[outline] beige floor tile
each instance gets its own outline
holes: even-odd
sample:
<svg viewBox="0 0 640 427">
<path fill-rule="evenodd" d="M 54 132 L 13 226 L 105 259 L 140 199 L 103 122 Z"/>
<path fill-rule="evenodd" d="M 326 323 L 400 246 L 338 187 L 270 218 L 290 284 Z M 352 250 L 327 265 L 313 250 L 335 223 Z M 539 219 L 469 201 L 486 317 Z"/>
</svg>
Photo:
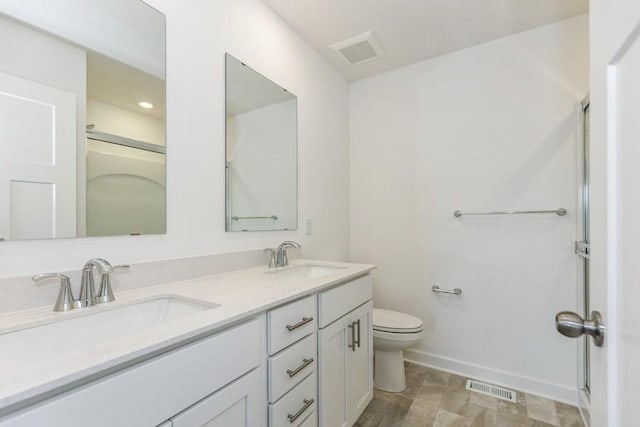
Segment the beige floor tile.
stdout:
<svg viewBox="0 0 640 427">
<path fill-rule="evenodd" d="M 560 424 L 560 427 L 584 427 L 584 422 L 583 424 L 582 418 L 577 408 L 575 407 L 558 402 L 555 402 L 556 410 Z"/>
<path fill-rule="evenodd" d="M 425 368 L 421 366 L 415 364 L 405 363 L 405 368 L 406 382 L 407 388 L 402 394 L 410 398 L 415 398 L 424 382 L 427 373 Z"/>
<path fill-rule="evenodd" d="M 478 393 L 471 393 L 470 398 L 470 403 L 486 408 L 494 410 L 497 410 L 498 399 L 495 397 Z"/>
<path fill-rule="evenodd" d="M 464 390 L 466 378 L 414 364 L 406 364 L 407 388 L 404 393 L 390 393 L 374 390 L 374 398 L 354 427 L 552 427 L 584 427 L 577 408 L 539 397 L 517 392 L 517 402 L 513 403 L 482 394 Z"/>
<path fill-rule="evenodd" d="M 496 426 L 499 427 L 532 427 L 535 420 L 533 420 L 525 416 L 521 415 L 515 415 L 510 413 L 504 412 L 498 412 Z"/>
<path fill-rule="evenodd" d="M 364 427 L 390 427 L 399 424 L 406 416 L 413 402 L 413 400 L 406 397 L 401 394 L 395 393 L 388 393 L 375 391 L 373 400 L 358 420 L 355 426 Z"/>
<path fill-rule="evenodd" d="M 429 368 L 425 368 L 425 376 L 424 380 L 429 384 L 447 386 L 450 374 L 448 373 Z"/>
<path fill-rule="evenodd" d="M 467 378 L 452 374 L 449 374 L 449 377 L 447 385 L 447 391 L 465 392 L 466 382 Z"/>
<path fill-rule="evenodd" d="M 436 414 L 435 420 L 432 427 L 465 427 L 466 423 L 466 418 L 462 416 L 440 409 Z"/>
<path fill-rule="evenodd" d="M 501 399 L 497 399 L 497 408 L 499 412 L 505 412 L 511 414 L 511 415 L 526 416 L 526 402 L 525 393 L 521 392 L 516 393 L 517 402 L 512 402 Z"/>
<path fill-rule="evenodd" d="M 527 417 L 559 427 L 560 425 L 554 401 L 540 397 L 528 394 L 526 394 Z"/>
<path fill-rule="evenodd" d="M 400 424 L 401 427 L 432 427 L 435 421 L 437 413 L 439 409 L 437 405 L 433 405 L 432 403 L 419 400 L 414 400 L 404 420 Z"/>
<path fill-rule="evenodd" d="M 442 396 L 440 408 L 446 411 L 457 414 L 462 416 L 466 416 L 468 404 L 470 398 L 470 394 L 466 392 L 458 392 L 446 391 Z"/>
<path fill-rule="evenodd" d="M 472 403 L 469 403 L 466 415 L 467 420 L 466 425 L 468 427 L 496 427 L 497 421 L 497 409 L 491 409 L 481 406 L 476 405 Z"/>
</svg>

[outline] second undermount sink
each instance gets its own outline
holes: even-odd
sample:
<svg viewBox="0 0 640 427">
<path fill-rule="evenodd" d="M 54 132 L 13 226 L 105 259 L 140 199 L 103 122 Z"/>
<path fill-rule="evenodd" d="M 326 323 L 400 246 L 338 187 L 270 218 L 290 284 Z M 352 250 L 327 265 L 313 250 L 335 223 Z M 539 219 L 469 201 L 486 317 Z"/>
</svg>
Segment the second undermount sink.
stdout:
<svg viewBox="0 0 640 427">
<path fill-rule="evenodd" d="M 301 264 L 288 267 L 282 269 L 270 270 L 268 274 L 274 274 L 280 277 L 304 279 L 314 279 L 326 275 L 338 272 L 345 269 L 345 267 L 330 266 L 311 264 Z"/>
<path fill-rule="evenodd" d="M 115 348 L 114 344 L 125 341 L 136 334 L 148 334 L 171 322 L 218 307 L 219 305 L 176 296 L 163 296 L 155 298 L 126 303 L 116 307 L 110 307 L 109 304 L 92 306 L 67 315 L 72 316 L 64 319 L 55 318 L 50 322 L 0 334 L 0 346 L 4 353 L 0 359 L 8 358 L 23 362 L 28 361 L 46 361 L 50 363 L 59 360 L 79 359 L 84 355 L 106 355 Z"/>
</svg>

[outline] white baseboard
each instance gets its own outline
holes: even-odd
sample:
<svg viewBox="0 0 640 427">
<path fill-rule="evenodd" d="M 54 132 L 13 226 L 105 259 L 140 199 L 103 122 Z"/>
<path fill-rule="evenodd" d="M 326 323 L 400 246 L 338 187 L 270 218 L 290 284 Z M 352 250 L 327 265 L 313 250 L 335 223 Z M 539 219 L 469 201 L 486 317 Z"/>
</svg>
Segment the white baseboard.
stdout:
<svg viewBox="0 0 640 427">
<path fill-rule="evenodd" d="M 578 393 L 577 388 L 572 388 L 532 378 L 498 370 L 416 350 L 412 349 L 404 351 L 405 361 L 434 368 L 440 370 L 510 388 L 572 405 L 578 407 Z"/>
</svg>

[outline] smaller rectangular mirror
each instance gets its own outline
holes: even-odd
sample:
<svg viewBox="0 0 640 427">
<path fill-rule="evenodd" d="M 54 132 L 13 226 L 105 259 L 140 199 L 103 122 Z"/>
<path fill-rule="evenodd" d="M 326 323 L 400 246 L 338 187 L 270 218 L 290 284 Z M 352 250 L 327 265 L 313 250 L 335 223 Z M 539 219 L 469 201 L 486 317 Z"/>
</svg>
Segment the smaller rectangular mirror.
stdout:
<svg viewBox="0 0 640 427">
<path fill-rule="evenodd" d="M 297 97 L 230 55 L 226 54 L 226 210 L 226 231 L 246 231 L 291 230 L 297 229 Z"/>
</svg>

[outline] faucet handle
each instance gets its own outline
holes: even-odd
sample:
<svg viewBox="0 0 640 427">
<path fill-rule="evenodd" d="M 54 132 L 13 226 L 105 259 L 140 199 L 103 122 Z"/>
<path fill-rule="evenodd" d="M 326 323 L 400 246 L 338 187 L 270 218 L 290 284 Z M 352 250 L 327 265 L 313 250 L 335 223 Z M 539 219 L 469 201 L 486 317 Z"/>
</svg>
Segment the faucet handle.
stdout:
<svg viewBox="0 0 640 427">
<path fill-rule="evenodd" d="M 276 250 L 272 248 L 267 248 L 263 251 L 269 255 L 269 259 L 268 268 L 272 269 L 276 268 Z"/>
<path fill-rule="evenodd" d="M 110 266 L 110 272 L 102 273 L 101 276 L 101 282 L 99 291 L 98 295 L 95 299 L 96 303 L 105 303 L 114 301 L 116 297 L 114 297 L 110 280 L 110 273 L 118 269 L 129 269 L 131 266 L 123 264 L 121 265 Z"/>
<path fill-rule="evenodd" d="M 48 279 L 59 279 L 60 283 L 60 289 L 53 311 L 67 311 L 73 309 L 75 304 L 70 285 L 70 280 L 68 276 L 58 273 L 45 273 L 32 276 L 32 280 L 35 282 Z"/>
</svg>

